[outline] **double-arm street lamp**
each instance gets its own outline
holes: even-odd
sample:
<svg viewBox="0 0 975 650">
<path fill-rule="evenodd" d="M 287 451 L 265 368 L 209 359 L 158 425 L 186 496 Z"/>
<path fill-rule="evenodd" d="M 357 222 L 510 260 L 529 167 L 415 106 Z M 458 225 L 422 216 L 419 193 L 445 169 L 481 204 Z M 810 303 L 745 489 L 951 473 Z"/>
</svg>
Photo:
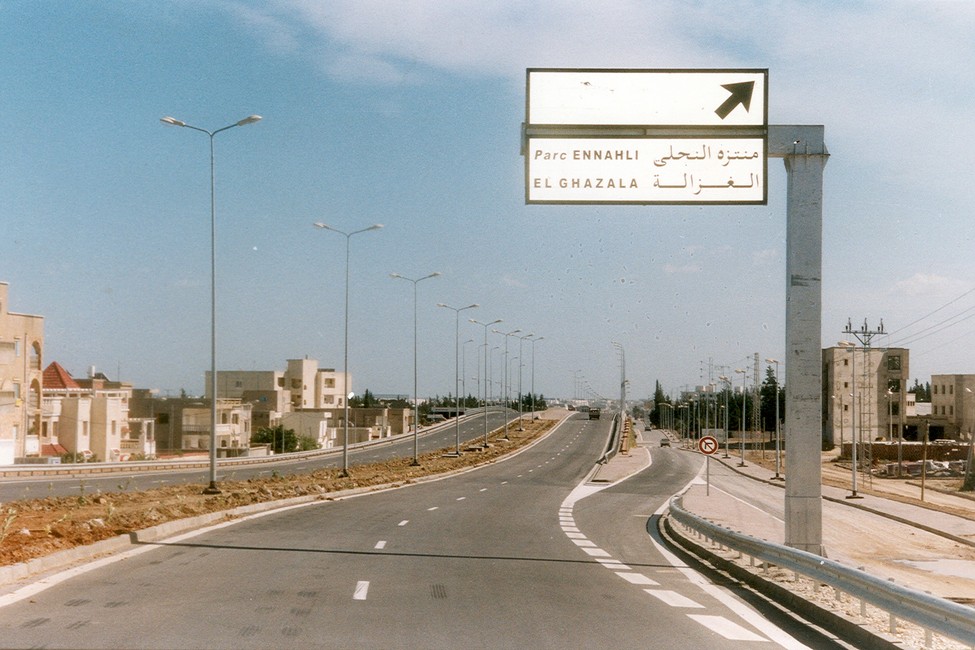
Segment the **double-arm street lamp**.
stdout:
<svg viewBox="0 0 975 650">
<path fill-rule="evenodd" d="M 420 278 L 412 279 L 397 273 L 390 274 L 390 278 L 407 280 L 413 284 L 413 322 L 414 326 L 413 349 L 413 404 L 414 426 L 414 456 L 412 466 L 419 466 L 418 457 L 418 437 L 419 421 L 418 412 L 417 349 L 417 285 L 421 281 L 440 276 L 441 272 L 434 272 Z"/>
<path fill-rule="evenodd" d="M 468 319 L 472 323 L 484 327 L 484 386 L 483 390 L 484 408 L 484 447 L 489 446 L 488 435 L 487 410 L 488 399 L 487 397 L 488 385 L 488 360 L 489 348 L 487 338 L 488 328 L 493 325 L 503 322 L 501 318 L 487 323 L 482 322 L 475 319 Z"/>
<path fill-rule="evenodd" d="M 747 371 L 743 369 L 736 369 L 735 372 L 742 374 L 743 380 L 743 392 L 741 434 L 740 446 L 741 456 L 739 467 L 746 467 L 744 443 L 747 430 L 747 401 L 748 399 L 746 381 L 747 383 Z"/>
<path fill-rule="evenodd" d="M 204 490 L 204 494 L 219 494 L 220 491 L 216 484 L 217 377 L 216 350 L 216 241 L 214 135 L 238 126 L 242 126 L 260 121 L 262 117 L 258 115 L 251 115 L 234 123 L 212 131 L 191 125 L 169 116 L 159 119 L 163 124 L 190 129 L 208 134 L 210 143 L 211 253 L 211 363 L 210 391 L 211 395 L 209 457 L 209 484 Z"/>
<path fill-rule="evenodd" d="M 505 337 L 504 358 L 504 375 L 502 379 L 502 398 L 505 410 L 509 409 L 510 376 L 509 378 L 508 367 L 509 360 L 508 353 L 508 338 L 523 331 L 519 328 L 506 333 L 496 329 L 492 330 L 495 333 L 500 334 Z M 503 439 L 508 441 L 508 420 L 507 413 L 504 414 L 504 432 Z"/>
<path fill-rule="evenodd" d="M 312 225 L 318 228 L 338 233 L 346 237 L 345 305 L 344 328 L 344 383 L 343 387 L 344 395 L 344 426 L 343 449 L 343 468 L 340 476 L 345 477 L 349 476 L 348 456 L 349 436 L 349 400 L 352 394 L 349 389 L 348 347 L 349 337 L 349 282 L 350 242 L 353 235 L 383 228 L 383 224 L 375 224 L 366 228 L 350 232 L 345 232 L 321 222 L 316 222 Z"/>
<path fill-rule="evenodd" d="M 438 303 L 437 306 L 455 311 L 455 416 L 455 455 L 460 456 L 459 436 L 460 384 L 460 377 L 459 360 L 460 356 L 459 343 L 459 315 L 461 311 L 477 308 L 480 304 L 474 303 L 467 306 L 458 308 L 442 303 Z"/>
<path fill-rule="evenodd" d="M 522 385 L 522 369 L 524 364 L 523 347 L 523 343 L 525 339 L 530 339 L 534 337 L 534 333 L 530 333 L 523 336 L 519 336 L 519 355 L 518 378 L 519 421 L 518 431 L 524 431 L 522 422 L 523 404 L 524 403 Z"/>
<path fill-rule="evenodd" d="M 538 337 L 531 340 L 532 345 L 531 368 L 531 378 L 530 382 L 532 418 L 534 421 L 535 417 L 535 389 L 534 385 L 535 353 L 535 343 L 544 340 L 544 337 Z"/>
</svg>

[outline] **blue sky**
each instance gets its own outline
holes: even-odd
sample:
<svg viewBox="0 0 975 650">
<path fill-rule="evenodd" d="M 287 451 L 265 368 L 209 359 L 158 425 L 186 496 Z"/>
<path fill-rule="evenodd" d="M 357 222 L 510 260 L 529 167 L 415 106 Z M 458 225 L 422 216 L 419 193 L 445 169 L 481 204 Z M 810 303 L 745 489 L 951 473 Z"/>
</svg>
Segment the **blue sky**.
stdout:
<svg viewBox="0 0 975 650">
<path fill-rule="evenodd" d="M 840 340 L 848 319 L 884 325 L 892 335 L 873 342 L 911 348 L 911 376 L 925 381 L 934 373 L 975 372 L 975 320 L 965 320 L 975 306 L 972 206 L 975 128 L 975 4 L 964 2 L 715 2 L 635 1 L 579 2 L 309 0 L 112 2 L 0 1 L 0 281 L 10 282 L 11 310 L 45 316 L 46 358 L 81 376 L 91 366 L 141 387 L 200 392 L 209 362 L 209 155 L 206 135 L 160 124 L 166 115 L 212 130 L 257 113 L 263 121 L 216 135 L 219 368 L 278 369 L 287 358 L 314 357 L 325 367 L 342 368 L 345 239 L 311 225 L 321 220 L 347 232 L 382 222 L 384 230 L 353 236 L 350 363 L 355 391 L 410 393 L 412 386 L 412 286 L 388 275 L 443 275 L 419 284 L 420 394 L 446 394 L 454 388 L 454 315 L 435 303 L 481 306 L 463 314 L 545 338 L 535 345 L 535 391 L 571 397 L 580 377 L 597 394 L 616 396 L 620 366 L 613 340 L 623 344 L 632 396 L 650 395 L 656 379 L 669 391 L 701 383 L 708 366 L 746 367 L 753 355 L 782 358 L 785 303 L 785 176 L 780 160 L 770 160 L 768 206 L 526 206 L 519 143 L 528 67 L 689 68 L 769 68 L 769 123 L 824 125 L 831 157 L 826 169 L 823 247 L 823 344 Z M 483 329 L 462 321 L 470 393 Z"/>
</svg>

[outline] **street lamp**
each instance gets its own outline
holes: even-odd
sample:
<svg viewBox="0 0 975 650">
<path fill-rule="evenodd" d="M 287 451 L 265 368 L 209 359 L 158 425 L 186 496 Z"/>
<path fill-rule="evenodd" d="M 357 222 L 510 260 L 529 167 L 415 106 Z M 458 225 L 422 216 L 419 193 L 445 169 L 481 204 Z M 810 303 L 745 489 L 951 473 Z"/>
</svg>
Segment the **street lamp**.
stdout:
<svg viewBox="0 0 975 650">
<path fill-rule="evenodd" d="M 375 224 L 366 228 L 350 232 L 345 232 L 321 222 L 316 222 L 312 225 L 318 228 L 338 233 L 346 237 L 345 307 L 344 326 L 344 383 L 343 390 L 345 394 L 344 401 L 343 468 L 340 476 L 349 477 L 348 462 L 348 452 L 349 438 L 348 434 L 349 424 L 349 400 L 351 396 L 349 389 L 348 347 L 349 337 L 349 284 L 350 242 L 353 235 L 383 228 L 383 224 Z"/>
<path fill-rule="evenodd" d="M 441 272 L 434 272 L 420 278 L 412 279 L 397 273 L 391 273 L 390 278 L 407 280 L 413 284 L 413 312 L 414 318 L 413 375 L 414 451 L 413 466 L 419 466 L 418 457 L 418 431 L 419 427 L 418 406 L 417 368 L 417 284 L 421 281 L 440 276 Z"/>
<path fill-rule="evenodd" d="M 743 375 L 743 394 L 742 417 L 741 427 L 742 428 L 740 444 L 741 458 L 739 465 L 739 467 L 745 467 L 744 443 L 746 431 L 747 412 L 747 389 L 746 385 L 747 377 L 747 372 L 743 369 L 736 369 L 735 372 Z"/>
<path fill-rule="evenodd" d="M 535 352 L 535 343 L 544 340 L 545 336 L 531 339 L 532 346 L 531 367 L 531 388 L 530 386 L 531 394 L 532 420 L 536 419 L 535 412 L 535 390 L 534 386 Z"/>
<path fill-rule="evenodd" d="M 519 337 L 519 347 L 518 386 L 519 414 L 519 422 L 518 431 L 524 431 L 522 420 L 523 405 L 522 374 L 522 369 L 524 364 L 523 347 L 523 340 L 533 338 L 534 336 L 533 332 Z"/>
<path fill-rule="evenodd" d="M 728 409 L 729 394 L 732 389 L 732 382 L 730 378 L 724 375 L 720 375 L 718 379 L 728 384 L 725 393 L 725 409 L 724 428 L 725 446 L 723 458 L 730 458 L 729 451 L 729 439 L 730 435 L 729 426 L 729 407 Z"/>
<path fill-rule="evenodd" d="M 765 362 L 775 364 L 775 376 L 776 380 L 775 387 L 775 407 L 776 429 L 775 464 L 775 475 L 772 480 L 784 480 L 780 475 L 780 430 L 779 407 L 779 361 L 768 357 Z"/>
<path fill-rule="evenodd" d="M 504 354 L 504 363 L 502 383 L 502 397 L 504 404 L 504 409 L 509 409 L 509 403 L 510 379 L 508 371 L 508 337 L 513 336 L 523 331 L 519 328 L 506 333 L 496 329 L 492 330 L 493 332 L 504 336 L 505 343 Z M 508 440 L 508 417 L 506 413 L 504 415 L 504 434 L 502 439 Z"/>
<path fill-rule="evenodd" d="M 216 484 L 216 440 L 217 418 L 217 374 L 216 351 L 216 237 L 214 139 L 216 134 L 238 126 L 242 126 L 260 121 L 262 117 L 258 115 L 251 115 L 234 123 L 212 131 L 191 125 L 169 116 L 164 117 L 159 120 L 166 125 L 186 128 L 204 133 L 209 136 L 210 148 L 211 246 L 211 373 L 210 384 L 211 392 L 209 460 L 209 484 L 204 490 L 204 494 L 219 494 L 220 491 Z"/>
<path fill-rule="evenodd" d="M 480 306 L 476 303 L 460 308 L 455 308 L 443 303 L 438 303 L 437 306 L 455 311 L 455 415 L 455 454 L 460 457 L 459 436 L 459 411 L 460 407 L 459 392 L 459 360 L 460 356 L 459 345 L 459 312 L 479 307 Z"/>
<path fill-rule="evenodd" d="M 472 323 L 484 327 L 484 378 L 485 376 L 484 386 L 484 447 L 488 447 L 488 432 L 487 411 L 488 399 L 487 395 L 488 389 L 488 359 L 489 349 L 487 337 L 488 329 L 491 326 L 503 322 L 501 318 L 487 323 L 481 322 L 475 319 L 468 319 Z"/>
</svg>

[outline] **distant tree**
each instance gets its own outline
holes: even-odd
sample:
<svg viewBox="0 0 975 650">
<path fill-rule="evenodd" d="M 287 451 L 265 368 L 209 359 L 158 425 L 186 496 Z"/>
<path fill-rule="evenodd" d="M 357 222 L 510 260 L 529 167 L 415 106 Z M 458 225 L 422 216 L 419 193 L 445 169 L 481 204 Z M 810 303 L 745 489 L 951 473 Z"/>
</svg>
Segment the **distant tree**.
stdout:
<svg viewBox="0 0 975 650">
<path fill-rule="evenodd" d="M 662 417 L 662 404 L 669 404 L 669 401 L 665 394 L 658 379 L 655 383 L 655 388 L 653 400 L 653 406 L 650 415 L 650 421 L 655 426 L 660 426 Z"/>
<path fill-rule="evenodd" d="M 915 398 L 917 402 L 931 402 L 931 387 L 929 382 L 925 382 L 925 385 L 920 384 L 919 380 L 915 378 L 914 386 L 908 391 L 915 394 Z"/>
<path fill-rule="evenodd" d="M 290 429 L 285 429 L 281 424 L 274 427 L 262 427 L 252 434 L 251 441 L 254 444 L 269 444 L 275 453 L 283 453 L 295 451 L 299 446 L 299 440 L 294 430 Z M 312 448 L 317 448 L 317 444 Z"/>
<path fill-rule="evenodd" d="M 761 424 L 762 430 L 769 432 L 775 431 L 776 403 L 776 399 L 778 399 L 779 406 L 778 410 L 779 418 L 784 420 L 784 391 L 777 381 L 774 370 L 771 365 L 766 367 L 766 377 L 761 387 L 760 393 L 761 407 L 760 411 L 761 417 Z"/>
</svg>

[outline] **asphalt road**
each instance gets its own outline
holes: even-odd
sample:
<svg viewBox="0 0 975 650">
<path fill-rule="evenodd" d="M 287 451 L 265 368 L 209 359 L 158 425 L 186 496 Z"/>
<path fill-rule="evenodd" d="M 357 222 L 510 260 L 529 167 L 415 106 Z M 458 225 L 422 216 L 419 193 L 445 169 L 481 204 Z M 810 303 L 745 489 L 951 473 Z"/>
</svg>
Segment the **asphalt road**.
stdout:
<svg viewBox="0 0 975 650">
<path fill-rule="evenodd" d="M 759 601 L 754 609 L 728 589 L 710 583 L 654 541 L 654 512 L 700 471 L 700 457 L 668 449 L 653 449 L 653 465 L 630 479 L 600 490 L 583 482 L 606 445 L 610 421 L 569 420 L 541 442 L 507 460 L 443 480 L 272 513 L 143 547 L 49 586 L 0 598 L 0 644 L 4 647 L 89 648 L 623 648 L 836 648 L 835 644 Z"/>
<path fill-rule="evenodd" d="M 150 470 L 139 473 L 128 472 L 103 475 L 81 475 L 74 477 L 0 479 L 0 503 L 24 499 L 58 496 L 74 496 L 84 493 L 144 490 L 163 486 L 197 483 L 204 487 L 209 481 L 208 469 L 190 469 L 186 470 Z M 253 477 L 269 477 L 275 472 L 284 473 L 311 472 L 322 468 L 342 466 L 341 448 L 313 457 L 289 458 L 287 454 L 278 459 L 255 465 L 221 466 L 218 462 L 217 481 L 227 478 L 242 480 Z M 420 454 L 445 448 L 456 448 L 458 436 L 462 447 L 468 442 L 483 439 L 484 414 L 477 414 L 462 420 L 456 428 L 453 422 L 419 435 L 418 448 Z M 349 449 L 349 466 L 399 457 L 413 457 L 413 435 L 407 435 L 389 439 L 383 443 Z M 505 417 L 517 419 L 517 411 L 488 411 L 488 432 L 504 425 Z"/>
</svg>

